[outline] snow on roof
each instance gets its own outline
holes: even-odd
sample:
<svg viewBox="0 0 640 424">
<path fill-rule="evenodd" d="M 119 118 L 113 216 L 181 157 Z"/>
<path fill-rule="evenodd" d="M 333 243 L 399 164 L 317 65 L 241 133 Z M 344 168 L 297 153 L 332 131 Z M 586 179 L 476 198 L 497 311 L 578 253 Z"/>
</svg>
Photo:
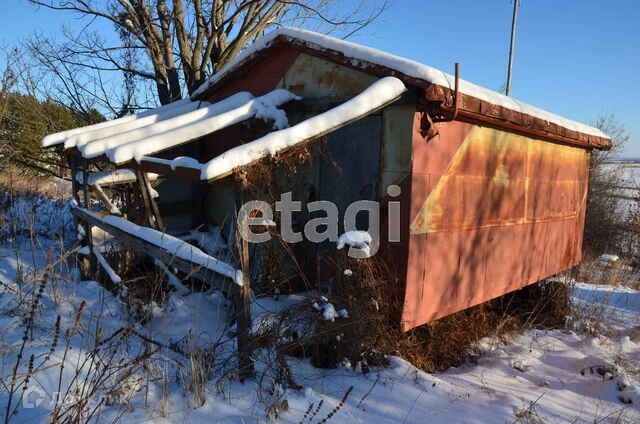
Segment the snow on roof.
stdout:
<svg viewBox="0 0 640 424">
<path fill-rule="evenodd" d="M 177 168 L 189 168 L 201 171 L 202 164 L 194 158 L 185 156 L 179 156 L 172 159 L 166 159 L 154 157 L 146 156 L 140 157 L 140 163 L 144 162 L 156 164 L 169 167 L 171 170 L 175 170 Z"/>
<path fill-rule="evenodd" d="M 163 114 L 171 113 L 177 109 L 188 107 L 190 105 L 197 105 L 199 102 L 192 101 L 188 99 L 184 99 L 155 109 L 138 114 L 128 115 L 117 119 L 106 121 L 91 125 L 73 129 L 51 134 L 43 138 L 42 143 L 42 147 L 49 147 L 60 144 L 65 143 L 65 147 L 72 147 L 76 145 L 67 140 L 79 135 L 95 131 L 106 130 L 113 127 L 122 128 L 123 125 L 136 121 L 141 122 L 141 118 L 145 118 L 143 122 L 152 123 L 161 118 Z"/>
<path fill-rule="evenodd" d="M 169 119 L 109 137 L 93 141 L 79 148 L 84 158 L 93 158 L 98 156 L 106 155 L 112 163 L 123 163 L 135 158 L 139 162 L 142 157 L 157 152 L 182 144 L 251 118 L 256 118 L 274 121 L 274 128 L 283 128 L 289 124 L 285 112 L 276 107 L 299 98 L 285 89 L 277 89 L 265 95 L 255 99 L 248 93 L 238 93 L 204 108 L 175 116 Z"/>
<path fill-rule="evenodd" d="M 172 108 L 162 109 L 168 105 L 155 109 L 156 113 L 152 113 L 146 116 L 137 118 L 132 121 L 119 125 L 78 134 L 68 138 L 65 142 L 65 148 L 69 148 L 76 147 L 80 150 L 89 143 L 98 140 L 116 136 L 133 131 L 137 129 L 149 127 L 156 123 L 160 122 L 195 111 L 203 109 L 210 104 L 207 102 L 202 102 L 193 101 L 186 103 L 182 103 Z M 249 92 L 243 94 L 250 96 Z"/>
<path fill-rule="evenodd" d="M 219 155 L 202 166 L 201 179 L 210 180 L 224 176 L 236 168 L 247 165 L 261 158 L 275 154 L 312 138 L 320 136 L 338 128 L 364 116 L 395 100 L 406 91 L 404 84 L 398 79 L 394 77 L 385 77 L 375 82 L 364 91 L 339 106 L 305 120 L 291 127 L 270 133 L 258 139 L 231 149 Z"/>
<path fill-rule="evenodd" d="M 96 172 L 92 172 L 88 174 L 88 184 L 92 186 L 98 185 L 105 186 L 135 182 L 136 178 L 135 172 L 131 169 L 115 169 L 117 170 L 112 170 Z M 84 182 L 83 172 L 77 172 L 75 178 L 80 183 Z M 158 174 L 152 173 L 147 173 L 147 177 L 152 181 L 158 179 Z"/>
<path fill-rule="evenodd" d="M 372 48 L 314 32 L 296 28 L 284 27 L 273 31 L 256 41 L 253 45 L 242 52 L 222 70 L 213 76 L 192 94 L 192 99 L 196 99 L 210 87 L 227 75 L 243 65 L 245 61 L 257 52 L 266 48 L 278 37 L 282 37 L 301 42 L 310 48 L 317 50 L 330 50 L 342 53 L 345 57 L 350 58 L 353 65 L 366 68 L 372 65 L 378 65 L 394 70 L 407 76 L 453 89 L 455 84 L 455 77 L 437 69 L 412 60 L 397 56 Z M 491 90 L 460 79 L 459 84 L 460 92 L 490 103 L 551 122 L 571 130 L 599 137 L 610 138 L 598 129 L 560 116 L 546 111 Z"/>
<path fill-rule="evenodd" d="M 93 158 L 104 154 L 109 150 L 130 143 L 163 133 L 178 127 L 186 125 L 236 108 L 252 100 L 253 96 L 247 92 L 239 92 L 219 102 L 212 104 L 203 101 L 203 107 L 195 107 L 187 109 L 181 108 L 176 113 L 166 114 L 163 118 L 153 122 L 148 122 L 142 125 L 132 125 L 128 123 L 122 126 L 120 131 L 105 132 L 85 143 L 77 143 L 77 147 L 85 158 Z"/>
</svg>

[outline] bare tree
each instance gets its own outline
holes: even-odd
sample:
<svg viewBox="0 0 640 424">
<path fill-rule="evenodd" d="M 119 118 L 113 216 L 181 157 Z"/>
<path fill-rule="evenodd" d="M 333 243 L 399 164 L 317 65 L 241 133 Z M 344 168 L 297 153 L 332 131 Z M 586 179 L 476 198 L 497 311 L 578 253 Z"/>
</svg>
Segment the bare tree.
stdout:
<svg viewBox="0 0 640 424">
<path fill-rule="evenodd" d="M 619 188 L 623 183 L 618 167 L 608 162 L 621 154 L 630 137 L 625 128 L 612 114 L 600 116 L 593 124 L 611 138 L 612 146 L 609 151 L 592 150 L 589 171 L 589 188 L 585 227 L 585 247 L 590 253 L 599 254 L 609 249 L 618 250 L 625 235 L 624 223 L 627 217 L 620 211 L 618 198 Z"/>
<path fill-rule="evenodd" d="M 361 0 L 348 8 L 339 0 L 27 0 L 34 4 L 51 9 L 73 13 L 88 21 L 79 33 L 64 31 L 62 44 L 57 44 L 37 36 L 30 45 L 40 63 L 47 66 L 68 84 L 62 88 L 73 103 L 79 103 L 84 91 L 102 92 L 106 72 L 119 72 L 129 79 L 129 90 L 134 79 L 152 82 L 161 105 L 180 99 L 185 92 L 190 94 L 210 76 L 230 62 L 247 44 L 264 33 L 269 27 L 281 25 L 302 25 L 326 32 L 338 32 L 345 38 L 367 26 L 386 8 L 388 0 Z M 90 88 L 85 81 L 72 88 L 68 82 L 75 83 L 69 74 L 75 74 L 81 69 L 94 75 Z M 89 31 L 101 20 L 114 29 L 114 36 L 105 38 L 103 33 Z M 129 107 L 133 97 L 128 93 L 123 104 Z M 115 109 L 109 104 L 103 104 L 110 109 Z"/>
<path fill-rule="evenodd" d="M 612 144 L 611 149 L 603 151 L 602 150 L 594 151 L 593 150 L 591 166 L 593 167 L 597 167 L 605 162 L 621 155 L 626 145 L 630 140 L 630 136 L 623 124 L 619 122 L 614 114 L 607 114 L 597 118 L 593 124 L 593 126 L 599 129 L 610 137 Z"/>
</svg>

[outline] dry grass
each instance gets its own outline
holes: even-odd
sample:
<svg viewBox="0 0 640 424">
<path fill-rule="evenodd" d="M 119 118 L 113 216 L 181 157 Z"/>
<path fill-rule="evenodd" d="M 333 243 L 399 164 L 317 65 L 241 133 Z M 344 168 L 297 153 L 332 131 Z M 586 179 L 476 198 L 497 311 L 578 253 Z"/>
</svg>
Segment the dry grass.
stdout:
<svg viewBox="0 0 640 424">
<path fill-rule="evenodd" d="M 0 176 L 0 190 L 10 192 L 13 196 L 26 195 L 42 195 L 54 199 L 62 199 L 69 198 L 71 193 L 70 187 L 70 183 L 53 177 L 43 177 L 35 176 L 23 168 L 10 164 L 3 167 Z"/>
<path fill-rule="evenodd" d="M 634 261 L 622 258 L 618 261 L 612 262 L 603 261 L 597 257 L 594 258 L 590 257 L 584 259 L 580 265 L 573 273 L 575 280 L 595 284 L 606 284 L 618 287 L 621 286 L 629 287 L 637 290 L 640 289 L 640 271 L 637 266 L 638 264 Z"/>
<path fill-rule="evenodd" d="M 402 306 L 402 284 L 391 277 L 390 269 L 382 259 L 355 260 L 344 259 L 344 265 L 338 265 L 338 269 L 350 269 L 353 273 L 347 277 L 342 271 L 337 278 L 335 295 L 330 299 L 337 309 L 346 308 L 351 317 L 330 322 L 317 317 L 316 331 L 312 339 L 312 363 L 317 366 L 332 367 L 346 357 L 352 365 L 365 369 L 371 365 L 384 365 L 388 354 L 400 355 L 419 368 L 429 372 L 438 371 L 462 364 L 474 353 L 477 342 L 484 337 L 505 337 L 511 333 L 534 327 L 556 328 L 564 326 L 569 312 L 569 288 L 566 284 L 547 282 L 531 285 L 488 302 L 451 315 L 405 333 L 400 330 L 399 325 Z"/>
<path fill-rule="evenodd" d="M 534 327 L 559 328 L 564 326 L 565 318 L 569 311 L 568 299 L 569 295 L 567 286 L 561 283 L 539 283 L 505 295 L 491 301 L 459 312 L 413 330 L 397 337 L 398 349 L 401 355 L 422 369 L 429 371 L 439 371 L 462 364 L 474 351 L 478 341 L 487 336 L 504 338 L 510 334 Z"/>
<path fill-rule="evenodd" d="M 331 163 L 334 161 L 323 151 L 327 138 L 323 137 L 299 146 L 293 147 L 275 156 L 264 158 L 257 162 L 245 167 L 236 170 L 235 174 L 236 180 L 240 182 L 244 189 L 269 201 L 276 201 L 281 193 L 289 191 L 297 179 L 296 174 L 308 167 L 309 163 L 313 161 L 315 157 L 323 157 Z"/>
</svg>

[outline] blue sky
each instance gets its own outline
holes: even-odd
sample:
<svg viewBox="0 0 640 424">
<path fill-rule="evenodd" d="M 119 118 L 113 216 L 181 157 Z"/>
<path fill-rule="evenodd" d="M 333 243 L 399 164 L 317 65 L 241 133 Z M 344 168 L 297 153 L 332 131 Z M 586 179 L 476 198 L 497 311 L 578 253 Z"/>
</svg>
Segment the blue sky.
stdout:
<svg viewBox="0 0 640 424">
<path fill-rule="evenodd" d="M 614 114 L 632 136 L 623 156 L 640 157 L 640 10 L 638 0 L 523 0 L 520 12 L 512 91 L 514 97 L 561 115 L 588 123 L 603 114 Z M 454 62 L 460 62 L 462 78 L 498 91 L 505 85 L 512 0 L 451 0 L 446 2 L 427 0 L 390 0 L 390 8 L 373 24 L 351 40 L 416 60 L 447 71 L 452 71 Z M 54 36 L 63 24 L 73 28 L 79 24 L 72 16 L 33 7 L 24 0 L 3 0 L 0 42 L 6 49 L 37 30 Z"/>
</svg>

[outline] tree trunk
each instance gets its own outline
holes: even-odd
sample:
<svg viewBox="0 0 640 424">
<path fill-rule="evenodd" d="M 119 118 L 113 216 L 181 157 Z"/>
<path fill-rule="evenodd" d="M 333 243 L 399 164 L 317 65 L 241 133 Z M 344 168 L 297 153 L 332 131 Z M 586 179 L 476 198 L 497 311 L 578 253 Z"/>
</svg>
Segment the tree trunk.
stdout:
<svg viewBox="0 0 640 424">
<path fill-rule="evenodd" d="M 156 79 L 155 79 L 158 96 L 161 105 L 165 105 L 171 103 L 171 97 L 170 90 L 165 80 L 160 76 L 156 76 Z"/>
</svg>

